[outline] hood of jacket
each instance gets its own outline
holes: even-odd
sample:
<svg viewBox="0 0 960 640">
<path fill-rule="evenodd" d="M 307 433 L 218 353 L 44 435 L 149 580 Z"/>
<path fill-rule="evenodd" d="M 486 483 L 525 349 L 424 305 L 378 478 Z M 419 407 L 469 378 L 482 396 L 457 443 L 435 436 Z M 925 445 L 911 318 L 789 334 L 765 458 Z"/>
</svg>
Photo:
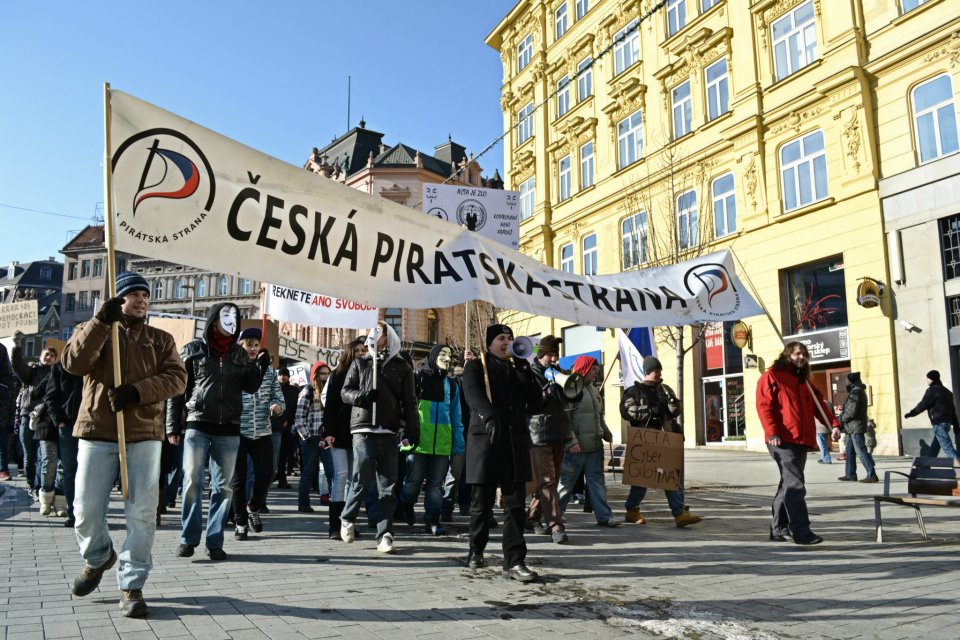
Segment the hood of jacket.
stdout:
<svg viewBox="0 0 960 640">
<path fill-rule="evenodd" d="M 215 323 L 219 323 L 219 314 L 222 308 L 229 306 L 233 307 L 236 311 L 237 315 L 237 325 L 236 329 L 232 335 L 233 340 L 236 341 L 240 331 L 240 314 L 238 306 L 231 302 L 222 302 L 213 305 L 208 312 L 205 326 L 203 332 L 204 341 L 210 343 L 210 332 L 214 330 Z"/>
<path fill-rule="evenodd" d="M 437 368 L 436 361 L 441 350 L 447 346 L 443 345 L 434 345 L 431 349 L 425 361 L 425 365 L 420 371 L 418 377 L 418 397 L 422 400 L 427 400 L 433 402 L 444 402 L 446 395 L 444 381 L 447 377 L 447 372 Z"/>
<path fill-rule="evenodd" d="M 399 337 L 390 325 L 381 322 L 378 326 L 372 329 L 369 333 L 365 343 L 369 353 L 370 349 L 379 341 L 380 336 L 385 334 L 387 339 L 386 350 L 385 348 L 386 355 L 378 354 L 377 358 L 384 364 L 391 359 L 399 355 L 401 347 L 401 342 Z"/>
</svg>

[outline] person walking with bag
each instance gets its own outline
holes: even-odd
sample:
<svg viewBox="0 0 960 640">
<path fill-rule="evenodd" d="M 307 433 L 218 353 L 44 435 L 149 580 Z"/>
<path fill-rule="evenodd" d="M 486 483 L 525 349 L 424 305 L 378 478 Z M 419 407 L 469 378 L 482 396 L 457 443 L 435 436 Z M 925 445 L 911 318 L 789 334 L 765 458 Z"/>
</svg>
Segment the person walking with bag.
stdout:
<svg viewBox="0 0 960 640">
<path fill-rule="evenodd" d="M 960 460 L 958 453 L 950 437 L 951 428 L 956 432 L 960 427 L 954 403 L 953 393 L 942 384 L 940 373 L 932 369 L 926 376 L 928 387 L 918 405 L 904 415 L 907 420 L 926 410 L 932 426 L 935 439 L 930 448 L 930 456 L 936 457 L 942 449 L 947 456 Z"/>
</svg>

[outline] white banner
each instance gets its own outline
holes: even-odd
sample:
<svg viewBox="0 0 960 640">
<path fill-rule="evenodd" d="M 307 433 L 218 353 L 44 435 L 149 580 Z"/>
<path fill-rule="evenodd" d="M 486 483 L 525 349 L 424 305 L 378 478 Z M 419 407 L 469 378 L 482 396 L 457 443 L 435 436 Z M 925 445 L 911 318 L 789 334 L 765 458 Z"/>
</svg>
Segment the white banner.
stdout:
<svg viewBox="0 0 960 640">
<path fill-rule="evenodd" d="M 320 327 L 349 328 L 366 328 L 376 325 L 378 320 L 378 308 L 343 299 L 274 284 L 265 284 L 264 313 L 276 320 Z"/>
<path fill-rule="evenodd" d="M 423 211 L 434 217 L 454 223 L 515 249 L 519 248 L 519 192 L 469 186 L 431 184 L 423 186 Z"/>
<path fill-rule="evenodd" d="M 265 155 L 129 95 L 114 91 L 111 95 L 112 166 L 117 250 L 309 290 L 319 290 L 371 306 L 417 308 L 444 307 L 479 298 L 497 306 L 588 325 L 619 327 L 687 324 L 700 321 L 734 319 L 761 314 L 761 310 L 737 279 L 730 254 L 724 251 L 666 267 L 589 277 L 554 270 L 493 240 L 382 198 L 375 197 Z"/>
</svg>

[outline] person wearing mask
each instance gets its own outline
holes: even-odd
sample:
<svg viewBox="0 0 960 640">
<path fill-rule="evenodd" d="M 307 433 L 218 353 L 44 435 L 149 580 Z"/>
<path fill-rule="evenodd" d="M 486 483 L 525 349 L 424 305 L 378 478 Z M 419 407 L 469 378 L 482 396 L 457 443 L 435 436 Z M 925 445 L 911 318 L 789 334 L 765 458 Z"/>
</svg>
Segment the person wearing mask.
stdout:
<svg viewBox="0 0 960 640">
<path fill-rule="evenodd" d="M 299 385 L 290 383 L 290 370 L 286 367 L 281 367 L 278 371 L 278 378 L 284 401 L 284 412 L 280 415 L 271 417 L 273 430 L 272 438 L 274 449 L 273 464 L 274 478 L 277 482 L 277 489 L 291 489 L 287 479 L 287 470 L 298 444 L 298 438 L 293 431 L 298 398 L 301 390 Z"/>
<path fill-rule="evenodd" d="M 183 392 L 188 377 L 171 335 L 146 323 L 150 289 L 145 279 L 135 272 L 121 272 L 116 279 L 117 296 L 104 302 L 93 319 L 77 327 L 66 346 L 62 360 L 65 371 L 84 378 L 82 397 L 72 435 L 79 439 L 75 500 L 75 534 L 84 565 L 73 584 L 72 593 L 80 598 L 96 590 L 105 571 L 118 561 L 107 523 L 107 513 L 111 491 L 120 471 L 117 414 L 123 412 L 128 498 L 123 501 L 125 537 L 119 556 L 117 585 L 121 591 L 120 608 L 125 617 L 143 617 L 149 613 L 142 592 L 152 566 L 152 550 L 156 528 L 155 518 L 158 499 L 161 444 L 164 434 L 164 401 Z M 115 380 L 113 350 L 110 343 L 113 323 L 118 323 L 121 379 Z"/>
<path fill-rule="evenodd" d="M 861 376 L 859 372 L 851 372 L 846 375 L 848 380 L 847 389 L 848 394 L 839 420 L 847 434 L 847 442 L 845 452 L 845 474 L 837 479 L 841 481 L 857 481 L 856 458 L 859 457 L 865 471 L 866 477 L 859 482 L 866 483 L 879 483 L 875 470 L 875 463 L 871 454 L 868 450 L 865 439 L 868 426 L 866 386 L 861 382 Z"/>
<path fill-rule="evenodd" d="M 757 384 L 756 405 L 769 453 L 779 468 L 780 482 L 772 503 L 772 520 L 769 530 L 770 541 L 785 542 L 792 537 L 794 544 L 811 545 L 822 543 L 823 539 L 812 531 L 805 499 L 806 494 L 804 472 L 808 451 L 817 449 L 814 415 L 832 426 L 834 440 L 839 440 L 839 423 L 819 390 L 809 383 L 809 352 L 803 343 L 794 341 L 786 344 L 773 365 L 762 374 Z"/>
<path fill-rule="evenodd" d="M 342 400 L 352 406 L 351 422 L 354 456 L 354 468 L 350 491 L 341 518 L 341 538 L 348 543 L 355 540 L 355 521 L 370 483 L 375 477 L 378 496 L 377 548 L 380 553 L 394 554 L 393 518 L 396 505 L 395 491 L 398 478 L 398 441 L 403 447 L 417 446 L 420 427 L 412 366 L 400 355 L 400 340 L 391 326 L 381 322 L 369 335 L 366 342 L 368 354 L 354 361 L 347 373 L 341 393 Z M 376 367 L 376 385 L 374 385 L 374 367 Z"/>
<path fill-rule="evenodd" d="M 78 439 L 72 434 L 79 413 L 83 388 L 83 378 L 72 374 L 65 369 L 61 362 L 55 362 L 47 379 L 44 401 L 47 413 L 57 431 L 59 456 L 63 469 L 63 490 L 67 506 L 67 517 L 63 526 L 72 528 L 75 524 L 75 484 L 77 471 Z"/>
<path fill-rule="evenodd" d="M 931 444 L 929 455 L 933 457 L 938 456 L 941 449 L 948 456 L 960 461 L 960 456 L 950 436 L 951 429 L 956 433 L 960 427 L 954 402 L 954 394 L 942 384 L 940 373 L 936 370 L 930 370 L 926 376 L 927 388 L 920 402 L 904 415 L 904 419 L 911 419 L 926 410 L 932 426 L 935 441 Z"/>
<path fill-rule="evenodd" d="M 463 391 L 470 409 L 470 415 L 465 453 L 465 477 L 471 488 L 471 496 L 468 568 L 485 567 L 484 553 L 489 537 L 490 521 L 498 487 L 502 492 L 505 512 L 502 539 L 504 577 L 523 582 L 535 581 L 539 576 L 525 565 L 527 549 L 524 534 L 526 516 L 524 507 L 525 483 L 531 479 L 530 444 L 528 425 L 529 415 L 539 409 L 543 400 L 540 386 L 525 359 L 509 357 L 509 347 L 514 338 L 511 328 L 502 324 L 493 324 L 486 328 L 486 352 L 481 359 L 467 362 L 463 375 Z"/>
<path fill-rule="evenodd" d="M 30 428 L 31 414 L 42 405 L 46 387 L 46 379 L 58 355 L 57 350 L 52 347 L 46 347 L 41 353 L 38 362 L 34 367 L 24 359 L 22 346 L 23 334 L 17 330 L 13 337 L 14 346 L 11 354 L 13 369 L 23 387 L 22 398 L 19 404 L 20 428 L 20 441 L 23 452 L 23 466 L 29 489 L 41 502 L 41 509 L 45 509 L 49 512 L 53 502 L 53 493 L 49 490 L 40 497 L 41 485 L 37 467 L 38 451 L 42 455 L 44 451 L 41 447 L 42 438 L 35 438 L 34 430 Z M 46 464 L 50 465 L 52 455 L 52 464 L 55 469 L 56 459 L 55 443 L 51 441 L 45 448 L 47 452 Z"/>
<path fill-rule="evenodd" d="M 232 497 L 232 484 L 240 441 L 240 419 L 243 407 L 242 393 L 256 393 L 270 364 L 270 354 L 264 349 L 253 361 L 237 340 L 239 333 L 239 309 L 233 302 L 213 304 L 209 311 L 202 338 L 194 340 L 183 347 L 181 355 L 187 370 L 187 382 L 185 392 L 170 399 L 167 408 L 167 439 L 175 447 L 184 441 L 183 464 L 184 481 L 181 520 L 181 542 L 177 550 L 178 557 L 191 557 L 201 538 L 203 474 L 209 457 L 211 492 L 207 516 L 206 541 L 207 553 L 211 560 L 220 561 L 228 559 L 223 549 L 225 527 Z M 180 421 L 186 409 L 185 422 Z"/>
<path fill-rule="evenodd" d="M 298 511 L 302 513 L 310 513 L 314 511 L 310 504 L 310 495 L 312 480 L 318 470 L 320 449 L 324 444 L 321 437 L 321 428 L 324 405 L 323 388 L 330 374 L 330 367 L 319 360 L 311 367 L 310 378 L 311 384 L 304 386 L 298 399 L 294 427 L 300 441 L 302 468 L 298 488 Z"/>
<path fill-rule="evenodd" d="M 285 404 L 277 375 L 268 365 L 264 371 L 259 389 L 254 393 L 242 393 L 242 411 L 240 419 L 240 440 L 232 485 L 233 494 L 232 503 L 235 526 L 235 539 L 244 540 L 248 538 L 248 527 L 255 533 L 263 532 L 262 515 L 267 493 L 273 477 L 272 423 L 270 419 L 283 413 Z M 238 341 L 249 357 L 251 362 L 255 363 L 260 353 L 262 333 L 260 328 L 248 328 L 241 332 Z M 251 496 L 247 497 L 247 457 L 252 461 L 254 478 Z"/>
<path fill-rule="evenodd" d="M 683 434 L 683 430 L 677 419 L 681 411 L 677 397 L 671 388 L 662 381 L 662 365 L 655 356 L 648 356 L 642 360 L 643 379 L 637 381 L 625 391 L 620 404 L 620 414 L 631 426 Z M 677 527 L 681 528 L 701 521 L 702 517 L 691 512 L 685 504 L 682 481 L 677 491 L 665 490 L 666 498 Z M 638 524 L 645 524 L 646 520 L 638 508 L 647 493 L 647 488 L 639 486 L 631 486 L 625 504 L 627 521 Z"/>
</svg>

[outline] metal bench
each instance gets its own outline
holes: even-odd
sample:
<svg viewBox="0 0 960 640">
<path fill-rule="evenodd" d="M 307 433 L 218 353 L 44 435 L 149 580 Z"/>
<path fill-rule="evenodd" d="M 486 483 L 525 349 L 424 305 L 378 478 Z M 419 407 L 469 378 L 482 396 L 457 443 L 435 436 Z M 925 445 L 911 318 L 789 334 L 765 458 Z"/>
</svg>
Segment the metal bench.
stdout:
<svg viewBox="0 0 960 640">
<path fill-rule="evenodd" d="M 883 495 L 874 496 L 876 538 L 878 543 L 882 543 L 881 503 L 887 503 L 912 507 L 915 512 L 922 538 L 928 539 L 922 515 L 921 507 L 937 507 L 960 508 L 960 465 L 954 459 L 942 457 L 916 457 L 913 462 L 909 473 L 894 471 L 886 471 L 884 475 L 884 484 Z M 891 473 L 907 478 L 907 488 L 908 496 L 890 496 Z M 922 495 L 927 496 L 951 496 L 959 499 L 918 497 Z"/>
</svg>

